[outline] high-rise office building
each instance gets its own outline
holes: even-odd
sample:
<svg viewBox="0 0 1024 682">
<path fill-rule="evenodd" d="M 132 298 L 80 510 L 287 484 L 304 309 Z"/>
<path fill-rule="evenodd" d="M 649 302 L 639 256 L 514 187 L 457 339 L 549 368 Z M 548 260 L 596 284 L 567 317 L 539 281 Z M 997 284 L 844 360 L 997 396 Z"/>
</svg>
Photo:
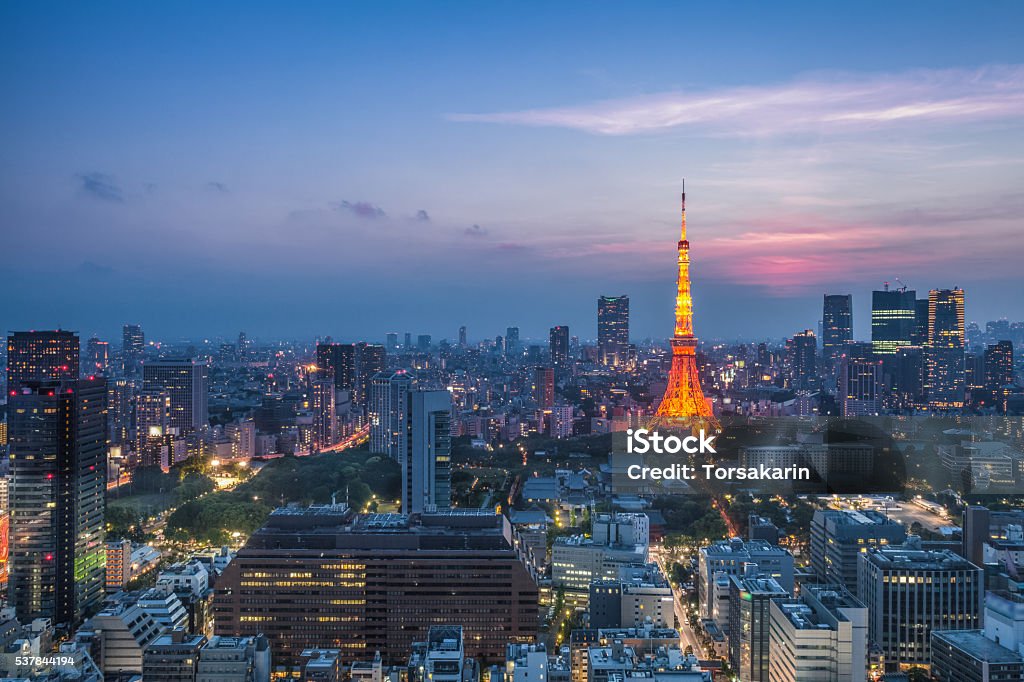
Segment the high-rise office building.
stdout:
<svg viewBox="0 0 1024 682">
<path fill-rule="evenodd" d="M 841 416 L 848 417 L 877 415 L 882 409 L 882 360 L 844 357 L 840 360 L 839 371 L 838 394 Z M 900 349 L 900 354 L 905 349 Z"/>
<path fill-rule="evenodd" d="M 369 344 L 361 342 L 355 345 L 355 356 L 356 388 L 353 401 L 361 410 L 367 408 L 370 398 L 372 379 L 379 373 L 384 371 L 386 367 L 386 352 L 384 346 L 377 344 Z"/>
<path fill-rule="evenodd" d="M 929 299 L 915 299 L 915 319 L 913 332 L 911 336 L 911 346 L 924 347 L 927 343 L 927 338 L 929 306 Z"/>
<path fill-rule="evenodd" d="M 869 639 L 881 649 L 887 671 L 894 671 L 911 666 L 928 666 L 930 661 L 930 639 L 932 630 L 976 630 L 981 622 L 984 587 L 984 571 L 949 550 L 935 551 L 922 550 L 919 538 L 912 536 L 902 545 L 869 548 L 858 556 L 858 596 L 869 610 Z"/>
<path fill-rule="evenodd" d="M 877 355 L 894 355 L 901 346 L 912 345 L 912 338 L 916 325 L 916 292 L 902 288 L 889 291 L 887 283 L 885 289 L 872 292 L 871 335 L 873 352 Z"/>
<path fill-rule="evenodd" d="M 858 555 L 870 547 L 902 544 L 906 537 L 905 529 L 901 524 L 888 518 L 879 512 L 870 510 L 856 511 L 826 509 L 814 511 L 810 528 L 810 554 L 811 568 L 818 582 L 841 585 L 853 594 L 857 592 L 857 570 Z"/>
<path fill-rule="evenodd" d="M 451 505 L 451 397 L 447 390 L 416 390 L 409 393 L 410 398 L 408 433 L 411 442 L 402 465 L 402 511 L 408 515 L 439 509 L 448 509 Z"/>
<path fill-rule="evenodd" d="M 412 351 L 412 336 L 410 332 L 404 332 L 404 338 L 403 349 L 407 352 Z"/>
<path fill-rule="evenodd" d="M 123 325 L 122 350 L 123 373 L 126 377 L 134 378 L 139 376 L 142 363 L 144 359 L 145 340 L 143 331 L 140 325 L 132 324 Z"/>
<path fill-rule="evenodd" d="M 898 350 L 892 365 L 891 382 L 891 391 L 897 407 L 908 408 L 920 405 L 923 401 L 925 366 L 925 348 L 916 345 L 903 347 Z"/>
<path fill-rule="evenodd" d="M 313 417 L 313 423 L 311 448 L 315 452 L 334 446 L 338 438 L 338 429 L 335 402 L 336 392 L 333 378 L 329 376 L 321 376 L 321 372 L 313 372 L 310 377 L 308 390 L 310 395 Z"/>
<path fill-rule="evenodd" d="M 987 346 L 984 354 L 985 384 L 988 391 L 997 392 L 1004 387 L 1014 382 L 1014 358 L 1012 341 L 1004 340 Z"/>
<path fill-rule="evenodd" d="M 536 367 L 534 371 L 533 386 L 533 396 L 535 401 L 540 409 L 546 409 L 554 405 L 555 393 L 555 376 L 554 369 L 550 367 Z"/>
<path fill-rule="evenodd" d="M 431 335 L 427 334 L 420 334 L 417 338 L 417 348 L 419 351 L 424 353 L 429 352 L 432 344 L 432 339 Z"/>
<path fill-rule="evenodd" d="M 47 331 L 12 332 L 7 339 L 7 386 L 9 393 L 28 381 L 67 380 L 77 379 L 79 375 L 79 338 L 75 332 L 61 330 Z"/>
<path fill-rule="evenodd" d="M 929 294 L 929 311 L 926 359 L 927 369 L 925 390 L 929 405 L 935 409 L 955 409 L 963 407 L 966 385 L 964 349 L 965 332 L 964 313 L 964 290 L 956 289 L 931 290 Z"/>
<path fill-rule="evenodd" d="M 566 325 L 552 327 L 549 332 L 549 346 L 552 365 L 557 372 L 562 373 L 569 367 L 569 329 Z"/>
<path fill-rule="evenodd" d="M 399 370 L 393 373 L 380 372 L 372 380 L 369 412 L 370 430 L 370 452 L 384 454 L 399 462 L 405 461 L 409 445 L 407 434 L 407 425 L 409 417 L 409 396 L 414 384 L 413 376 L 405 370 Z"/>
<path fill-rule="evenodd" d="M 816 358 L 817 340 L 813 331 L 809 329 L 794 335 L 792 349 L 792 387 L 799 390 L 807 390 L 816 387 L 817 383 Z"/>
<path fill-rule="evenodd" d="M 537 586 L 503 534 L 504 517 L 482 510 L 450 510 L 421 516 L 418 523 L 401 514 L 374 514 L 356 517 L 344 504 L 303 509 L 281 508 L 272 514 L 264 527 L 253 534 L 219 579 L 214 601 L 215 633 L 226 636 L 265 634 L 271 643 L 276 665 L 295 665 L 304 649 L 322 647 L 327 641 L 354 660 L 368 660 L 379 650 L 385 664 L 404 664 L 414 642 L 424 641 L 430 625 L 456 620 L 464 627 L 466 656 L 480 658 L 486 664 L 503 662 L 506 645 L 511 641 L 531 641 L 538 628 Z"/>
<path fill-rule="evenodd" d="M 468 344 L 467 335 L 467 327 L 464 325 L 459 327 L 459 348 L 466 348 Z"/>
<path fill-rule="evenodd" d="M 833 295 L 825 294 L 824 298 L 822 324 L 822 355 L 829 367 L 834 361 L 835 357 L 843 353 L 846 345 L 852 342 L 853 338 L 852 329 L 852 295 Z"/>
<path fill-rule="evenodd" d="M 399 348 L 398 341 L 398 333 L 391 332 L 386 334 L 385 347 L 387 351 L 392 353 L 397 352 Z"/>
<path fill-rule="evenodd" d="M 774 600 L 770 606 L 770 646 L 769 679 L 773 682 L 843 682 L 867 679 L 868 642 L 867 637 L 867 610 L 857 598 L 840 585 L 802 585 L 799 598 Z"/>
<path fill-rule="evenodd" d="M 735 575 L 730 578 L 729 619 L 729 637 L 730 659 L 742 682 L 769 682 L 769 656 L 771 619 L 770 608 L 773 600 L 790 598 L 791 593 L 772 578 L 757 577 L 757 565 L 748 565 L 743 576 Z"/>
<path fill-rule="evenodd" d="M 964 366 L 965 388 L 967 391 L 980 390 L 987 388 L 987 379 L 984 354 L 968 352 L 964 354 Z"/>
<path fill-rule="evenodd" d="M 352 398 L 356 385 L 357 372 L 356 367 L 356 344 L 318 343 L 316 351 L 316 365 L 319 370 L 324 372 L 332 378 L 337 391 L 347 391 Z"/>
<path fill-rule="evenodd" d="M 94 336 L 87 341 L 86 350 L 81 363 L 81 375 L 85 377 L 92 376 L 104 376 L 107 374 L 109 361 L 109 344 Z"/>
<path fill-rule="evenodd" d="M 723 622 L 727 617 L 727 611 L 722 613 L 722 605 L 716 602 L 716 581 L 723 576 L 727 581 L 730 576 L 742 575 L 746 564 L 756 564 L 761 575 L 773 578 L 786 590 L 791 592 L 794 585 L 794 557 L 789 551 L 764 541 L 744 541 L 738 538 L 716 542 L 699 550 L 698 563 L 698 593 L 701 618 L 720 618 Z M 728 598 L 728 586 L 720 597 L 727 602 Z"/>
<path fill-rule="evenodd" d="M 518 327 L 509 327 L 506 329 L 505 342 L 505 352 L 508 357 L 517 356 L 521 352 L 520 337 L 520 332 Z"/>
<path fill-rule="evenodd" d="M 167 393 L 170 399 L 170 411 L 169 426 L 181 436 L 197 431 L 203 431 L 209 427 L 208 395 L 208 368 L 205 363 L 192 359 L 163 359 L 144 361 L 143 366 L 143 391 L 150 392 L 162 391 Z"/>
<path fill-rule="evenodd" d="M 609 366 L 616 366 L 625 365 L 628 360 L 629 348 L 629 298 L 625 295 L 619 296 L 599 296 L 597 309 L 598 335 L 598 353 L 601 364 Z"/>
<path fill-rule="evenodd" d="M 171 463 L 163 461 L 164 447 L 170 445 L 171 427 L 171 401 L 169 393 L 165 390 L 145 390 L 136 395 L 135 406 L 136 439 L 135 448 L 140 466 L 159 466 Z"/>
<path fill-rule="evenodd" d="M 134 418 L 133 409 L 135 402 L 134 385 L 128 378 L 107 379 L 107 409 L 108 435 L 111 445 L 122 445 L 131 439 L 132 426 Z"/>
<path fill-rule="evenodd" d="M 104 378 L 81 380 L 23 381 L 8 395 L 11 517 L 9 563 L 9 601 L 23 622 L 42 617 L 70 627 L 78 624 L 102 599 L 105 579 L 104 504 L 106 477 L 106 387 Z M 76 367 L 79 360 L 76 356 L 69 366 Z"/>
</svg>

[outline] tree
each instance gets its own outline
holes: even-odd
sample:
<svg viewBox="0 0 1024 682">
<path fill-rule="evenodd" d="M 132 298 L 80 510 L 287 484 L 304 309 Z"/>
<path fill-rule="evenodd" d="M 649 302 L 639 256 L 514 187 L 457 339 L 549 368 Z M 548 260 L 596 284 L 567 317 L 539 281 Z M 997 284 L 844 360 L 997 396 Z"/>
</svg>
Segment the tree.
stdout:
<svg viewBox="0 0 1024 682">
<path fill-rule="evenodd" d="M 118 505 L 108 505 L 105 512 L 106 533 L 109 538 L 124 538 L 136 542 L 142 542 L 144 538 L 140 515 L 130 507 Z"/>
<path fill-rule="evenodd" d="M 915 666 L 906 670 L 908 682 L 928 682 L 932 679 L 927 670 L 923 668 Z"/>
</svg>

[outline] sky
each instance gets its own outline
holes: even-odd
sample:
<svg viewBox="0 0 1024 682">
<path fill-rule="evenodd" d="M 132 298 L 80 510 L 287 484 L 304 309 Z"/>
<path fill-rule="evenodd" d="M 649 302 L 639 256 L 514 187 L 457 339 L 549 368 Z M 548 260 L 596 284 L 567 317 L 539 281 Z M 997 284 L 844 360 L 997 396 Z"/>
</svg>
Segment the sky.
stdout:
<svg viewBox="0 0 1024 682">
<path fill-rule="evenodd" d="M 141 322 L 150 338 L 225 337 L 381 339 L 389 330 L 452 339 L 464 323 L 472 340 L 493 337 L 515 324 L 526 338 L 546 338 L 548 327 L 563 323 L 584 340 L 596 337 L 596 297 L 629 294 L 633 338 L 671 336 L 680 187 L 686 182 L 697 336 L 707 339 L 775 339 L 818 324 L 823 293 L 853 293 L 856 337 L 869 338 L 870 291 L 897 279 L 922 295 L 930 288 L 964 287 L 968 320 L 1024 319 L 1024 44 L 1019 39 L 1024 5 L 1015 2 L 711 3 L 334 3 L 72 3 L 12 1 L 0 4 L 0 273 L 0 329 L 64 327 L 116 339 L 123 322 Z"/>
</svg>

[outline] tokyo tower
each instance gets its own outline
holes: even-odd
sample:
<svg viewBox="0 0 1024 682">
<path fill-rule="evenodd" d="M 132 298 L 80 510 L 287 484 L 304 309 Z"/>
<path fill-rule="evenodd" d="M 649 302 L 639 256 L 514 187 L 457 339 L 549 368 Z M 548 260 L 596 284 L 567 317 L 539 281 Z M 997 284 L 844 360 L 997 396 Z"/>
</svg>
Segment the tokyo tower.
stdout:
<svg viewBox="0 0 1024 682">
<path fill-rule="evenodd" d="M 689 268 L 689 244 L 686 233 L 685 186 L 682 195 L 681 235 L 678 245 L 678 267 L 677 294 L 675 308 L 675 331 L 671 341 L 672 361 L 670 373 L 665 393 L 656 415 L 661 421 L 670 418 L 693 421 L 694 428 L 701 427 L 718 430 L 719 426 L 709 403 L 705 398 L 700 385 L 695 353 L 697 339 L 693 333 L 693 304 Z"/>
</svg>

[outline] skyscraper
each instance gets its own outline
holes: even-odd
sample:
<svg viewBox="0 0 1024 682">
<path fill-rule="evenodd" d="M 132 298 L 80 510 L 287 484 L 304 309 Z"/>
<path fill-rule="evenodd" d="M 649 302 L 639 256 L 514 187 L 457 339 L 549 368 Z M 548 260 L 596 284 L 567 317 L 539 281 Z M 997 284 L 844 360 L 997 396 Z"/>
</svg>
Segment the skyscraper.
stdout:
<svg viewBox="0 0 1024 682">
<path fill-rule="evenodd" d="M 911 345 L 916 323 L 916 292 L 905 288 L 889 290 L 887 282 L 883 291 L 872 291 L 872 315 L 871 319 L 872 341 L 872 350 L 877 355 L 894 355 L 900 347 Z"/>
<path fill-rule="evenodd" d="M 208 396 L 208 369 L 206 364 L 193 359 L 164 359 L 146 361 L 143 365 L 143 390 L 150 392 L 163 391 L 168 394 L 170 401 L 169 425 L 180 436 L 207 429 L 209 425 Z"/>
<path fill-rule="evenodd" d="M 1003 340 L 987 346 L 984 354 L 986 389 L 992 392 L 998 392 L 1005 386 L 1014 382 L 1014 368 L 1013 345 L 1011 341 Z"/>
<path fill-rule="evenodd" d="M 533 390 L 534 399 L 540 409 L 550 408 L 554 403 L 554 388 L 555 384 L 554 369 L 550 367 L 536 367 L 534 371 Z"/>
<path fill-rule="evenodd" d="M 689 263 L 689 245 L 686 232 L 685 190 L 681 198 L 681 235 L 677 245 L 677 257 L 678 269 L 674 335 L 672 341 L 672 363 L 665 393 L 657 412 L 658 417 L 696 417 L 712 426 L 717 426 L 711 407 L 703 394 L 700 384 L 695 352 L 697 340 L 693 333 L 693 303 L 690 284 Z"/>
<path fill-rule="evenodd" d="M 393 373 L 380 372 L 371 380 L 371 397 L 369 409 L 370 433 L 370 451 L 387 455 L 398 462 L 405 461 L 409 444 L 406 429 L 409 411 L 409 395 L 414 383 L 412 375 L 404 370 L 399 370 Z"/>
<path fill-rule="evenodd" d="M 628 360 L 629 342 L 629 298 L 625 295 L 619 296 L 599 296 L 597 309 L 598 323 L 598 353 L 601 364 L 608 366 L 616 366 L 625 365 Z"/>
<path fill-rule="evenodd" d="M 519 327 L 507 327 L 505 338 L 505 352 L 507 356 L 516 356 L 521 352 Z"/>
<path fill-rule="evenodd" d="M 75 332 L 61 330 L 47 331 L 12 332 L 7 338 L 7 385 L 9 393 L 28 381 L 71 380 L 79 377 L 79 338 Z"/>
<path fill-rule="evenodd" d="M 20 383 L 9 397 L 9 446 L 11 466 L 11 518 L 9 568 L 9 601 L 23 622 L 42 617 L 71 628 L 76 625 L 102 600 L 105 577 L 104 508 L 106 457 L 106 387 L 104 378 L 85 380 L 27 380 Z M 77 356 L 71 366 L 77 366 Z"/>
<path fill-rule="evenodd" d="M 927 348 L 927 369 L 925 389 L 929 405 L 934 409 L 955 409 L 963 407 L 965 390 L 965 369 L 964 346 L 965 331 L 964 312 L 964 290 L 957 288 L 952 289 L 931 290 L 929 294 L 929 314 Z"/>
<path fill-rule="evenodd" d="M 135 450 L 138 455 L 140 466 L 160 466 L 164 464 L 163 457 L 164 446 L 169 445 L 171 404 L 169 393 L 164 389 L 141 391 L 136 398 L 136 439 Z"/>
<path fill-rule="evenodd" d="M 408 515 L 438 509 L 445 509 L 451 507 L 451 396 L 446 390 L 419 390 L 409 392 L 410 402 L 408 432 L 411 444 L 402 465 L 402 511 Z"/>
<path fill-rule="evenodd" d="M 465 325 L 459 327 L 459 347 L 464 349 L 467 345 L 467 329 Z"/>
<path fill-rule="evenodd" d="M 915 300 L 915 319 L 914 330 L 911 337 L 911 345 L 923 348 L 927 343 L 927 336 L 929 309 L 929 300 L 926 298 Z"/>
<path fill-rule="evenodd" d="M 397 333 L 390 332 L 386 334 L 385 347 L 388 352 L 397 352 L 398 348 L 398 337 Z"/>
<path fill-rule="evenodd" d="M 565 325 L 552 327 L 549 332 L 549 344 L 551 361 L 556 371 L 560 373 L 564 372 L 568 368 L 569 360 L 569 328 Z"/>
<path fill-rule="evenodd" d="M 881 409 L 882 369 L 880 360 L 851 357 L 843 357 L 840 361 L 838 394 L 841 416 L 848 417 L 877 415 Z"/>
<path fill-rule="evenodd" d="M 729 588 L 729 642 L 731 663 L 743 682 L 769 682 L 770 607 L 773 600 L 790 598 L 791 593 L 772 578 L 757 576 L 757 566 L 746 566 L 747 576 L 731 576 Z"/>
<path fill-rule="evenodd" d="M 792 387 L 799 390 L 806 390 L 814 388 L 817 383 L 816 360 L 817 339 L 813 331 L 809 329 L 794 335 L 793 339 L 792 374 Z"/>
<path fill-rule="evenodd" d="M 338 431 L 335 403 L 335 388 L 333 378 L 324 373 L 317 371 L 309 374 L 309 389 L 313 414 L 312 451 L 317 452 L 336 444 Z"/>
<path fill-rule="evenodd" d="M 431 335 L 427 334 L 420 334 L 417 338 L 417 349 L 421 352 L 429 352 L 432 344 L 432 339 Z"/>
<path fill-rule="evenodd" d="M 404 340 L 403 349 L 407 352 L 412 350 L 412 336 L 410 332 L 404 332 Z"/>
<path fill-rule="evenodd" d="M 135 399 L 132 381 L 125 378 L 109 379 L 107 383 L 108 431 L 108 437 L 112 445 L 122 445 L 130 439 L 133 420 L 133 407 Z"/>
<path fill-rule="evenodd" d="M 374 376 L 386 369 L 386 352 L 383 345 L 361 342 L 356 345 L 355 356 L 356 388 L 353 402 L 361 409 L 366 409 L 370 400 L 371 383 Z"/>
<path fill-rule="evenodd" d="M 81 364 L 81 372 L 82 376 L 105 376 L 107 372 L 109 359 L 109 344 L 94 336 L 87 341 L 86 351 Z"/>
<path fill-rule="evenodd" d="M 822 353 L 827 365 L 831 366 L 836 356 L 842 353 L 845 346 L 853 341 L 852 328 L 852 295 L 833 295 L 825 294 L 824 298 L 822 324 Z"/>
<path fill-rule="evenodd" d="M 336 391 L 349 391 L 353 399 L 356 383 L 356 349 L 355 344 L 319 343 L 316 349 L 316 364 L 319 370 L 323 371 L 333 379 Z"/>
<path fill-rule="evenodd" d="M 145 341 L 143 331 L 140 325 L 132 324 L 126 324 L 123 328 L 122 354 L 123 372 L 126 377 L 133 378 L 138 376 L 144 356 Z"/>
</svg>

